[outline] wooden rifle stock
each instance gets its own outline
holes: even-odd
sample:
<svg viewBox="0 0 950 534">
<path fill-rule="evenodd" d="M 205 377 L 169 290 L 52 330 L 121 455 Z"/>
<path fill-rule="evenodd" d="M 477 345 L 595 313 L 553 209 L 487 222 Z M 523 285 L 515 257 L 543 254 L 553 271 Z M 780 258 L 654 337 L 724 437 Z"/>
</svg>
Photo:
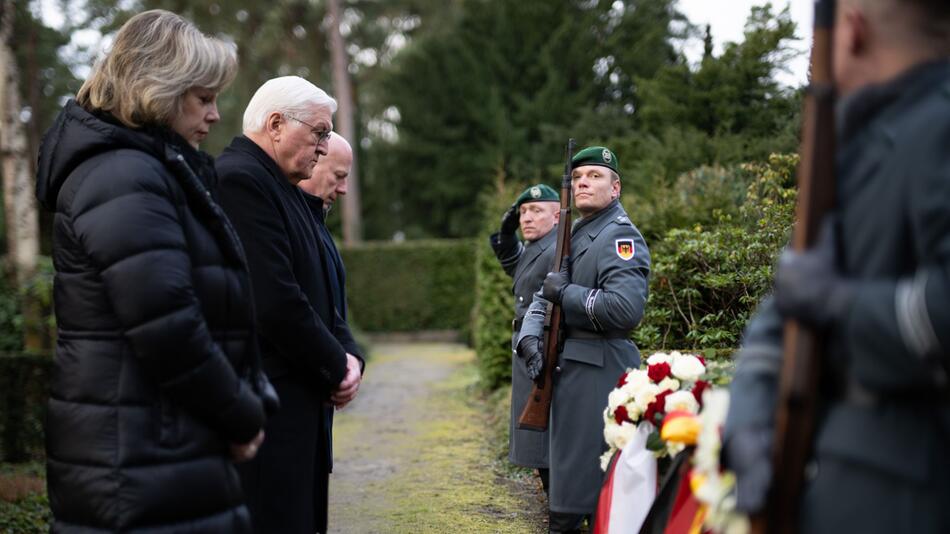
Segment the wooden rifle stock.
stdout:
<svg viewBox="0 0 950 534">
<path fill-rule="evenodd" d="M 540 375 L 536 380 L 525 406 L 518 420 L 518 428 L 539 431 L 547 430 L 549 422 L 550 408 L 553 397 L 553 371 L 557 364 L 560 345 L 561 316 L 562 312 L 560 304 L 548 304 L 545 321 L 544 354 L 544 364 Z M 575 142 L 572 137 L 567 143 L 565 169 L 562 178 L 557 240 L 552 271 L 559 270 L 565 257 L 570 256 L 571 240 L 571 167 Z"/>
<path fill-rule="evenodd" d="M 822 341 L 816 332 L 790 319 L 784 326 L 783 366 L 781 371 L 773 440 L 772 461 L 773 479 L 765 510 L 752 518 L 752 533 L 757 534 L 792 534 L 798 532 L 799 507 L 807 462 L 813 441 L 820 378 Z M 814 244 L 824 217 L 833 207 L 835 183 L 834 83 L 832 73 L 832 52 L 835 0 L 815 0 L 814 40 L 811 59 L 811 81 L 804 103 L 801 156 L 798 172 L 798 197 L 796 209 L 797 222 L 792 243 L 794 250 L 803 251 Z"/>
</svg>

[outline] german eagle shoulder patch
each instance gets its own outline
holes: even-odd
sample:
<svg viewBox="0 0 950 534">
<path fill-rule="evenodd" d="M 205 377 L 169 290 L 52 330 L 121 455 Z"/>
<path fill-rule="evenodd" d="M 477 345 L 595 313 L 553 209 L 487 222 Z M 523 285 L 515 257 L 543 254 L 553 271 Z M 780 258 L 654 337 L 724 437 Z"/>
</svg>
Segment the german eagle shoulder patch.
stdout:
<svg viewBox="0 0 950 534">
<path fill-rule="evenodd" d="M 627 261 L 633 258 L 635 253 L 635 246 L 633 238 L 626 238 L 624 239 L 617 239 L 615 242 L 615 251 L 618 257 L 625 261 Z"/>
</svg>

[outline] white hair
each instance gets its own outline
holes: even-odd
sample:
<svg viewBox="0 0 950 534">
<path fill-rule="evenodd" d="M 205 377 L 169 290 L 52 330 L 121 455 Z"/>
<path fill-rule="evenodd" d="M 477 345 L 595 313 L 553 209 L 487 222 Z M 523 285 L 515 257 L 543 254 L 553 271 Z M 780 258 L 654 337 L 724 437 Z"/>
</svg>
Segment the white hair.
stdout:
<svg viewBox="0 0 950 534">
<path fill-rule="evenodd" d="M 243 117 L 243 133 L 255 133 L 263 131 L 267 117 L 272 111 L 296 117 L 306 118 L 311 114 L 313 106 L 329 108 L 332 114 L 337 111 L 337 102 L 324 91 L 310 82 L 300 77 L 294 76 L 286 76 L 271 79 L 264 83 L 255 93 L 248 104 Z"/>
</svg>

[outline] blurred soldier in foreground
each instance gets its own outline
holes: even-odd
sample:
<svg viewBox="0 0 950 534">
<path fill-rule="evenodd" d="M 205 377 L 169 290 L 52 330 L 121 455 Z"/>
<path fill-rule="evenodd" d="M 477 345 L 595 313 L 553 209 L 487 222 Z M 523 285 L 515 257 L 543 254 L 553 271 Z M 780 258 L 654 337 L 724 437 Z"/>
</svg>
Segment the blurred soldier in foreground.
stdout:
<svg viewBox="0 0 950 534">
<path fill-rule="evenodd" d="M 801 532 L 927 533 L 950 532 L 950 459 L 950 391 L 947 386 L 950 355 L 950 137 L 950 4 L 944 0 L 839 0 L 834 30 L 834 75 L 840 99 L 838 107 L 837 203 L 815 248 L 803 253 L 784 252 L 776 271 L 774 298 L 766 299 L 747 328 L 732 391 L 732 401 L 725 434 L 725 460 L 737 473 L 739 507 L 751 511 L 761 508 L 772 475 L 769 454 L 782 354 L 783 319 L 794 318 L 823 332 L 827 343 L 812 460 L 807 470 L 800 517 Z"/>
<path fill-rule="evenodd" d="M 525 314 L 535 292 L 539 290 L 545 276 L 552 266 L 557 234 L 554 230 L 559 217 L 559 196 L 555 190 L 543 183 L 527 188 L 504 214 L 499 232 L 491 236 L 490 243 L 505 272 L 513 278 L 512 291 L 515 297 L 512 343 L 512 382 L 511 415 L 509 439 L 509 461 L 516 465 L 537 469 L 546 493 L 548 488 L 548 433 L 529 430 L 518 430 L 517 421 L 531 392 L 533 383 L 523 362 L 518 359 L 515 344 Z M 514 232 L 519 226 L 526 243 L 518 240 Z"/>
<path fill-rule="evenodd" d="M 574 205 L 582 217 L 572 227 L 571 260 L 559 270 L 548 274 L 526 314 L 516 347 L 532 379 L 541 373 L 543 357 L 542 334 L 547 301 L 561 303 L 565 329 L 564 342 L 554 374 L 554 386 L 550 422 L 550 474 L 549 497 L 551 532 L 575 532 L 595 509 L 603 475 L 598 458 L 606 449 L 603 439 L 603 410 L 608 395 L 627 368 L 639 366 L 639 350 L 629 338 L 630 331 L 640 323 L 647 298 L 650 256 L 645 242 L 619 202 L 621 185 L 616 154 L 604 147 L 588 147 L 575 155 L 572 161 L 572 188 Z"/>
</svg>

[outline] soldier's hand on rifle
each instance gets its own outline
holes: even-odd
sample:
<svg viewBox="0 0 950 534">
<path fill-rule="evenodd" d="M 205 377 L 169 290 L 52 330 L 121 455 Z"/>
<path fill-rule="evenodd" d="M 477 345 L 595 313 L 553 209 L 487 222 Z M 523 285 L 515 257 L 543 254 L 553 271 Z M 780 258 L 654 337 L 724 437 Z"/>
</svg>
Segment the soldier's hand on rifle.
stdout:
<svg viewBox="0 0 950 534">
<path fill-rule="evenodd" d="M 563 259 L 560 270 L 556 272 L 552 272 L 548 273 L 543 283 L 542 290 L 542 296 L 550 302 L 558 304 L 561 302 L 564 290 L 570 283 L 570 277 L 569 270 L 570 258 L 566 256 Z"/>
<path fill-rule="evenodd" d="M 727 439 L 723 446 L 723 463 L 726 468 L 734 472 L 736 476 L 736 509 L 747 514 L 753 514 L 763 509 L 772 480 L 771 447 L 772 434 L 770 428 L 748 428 L 736 432 Z"/>
<path fill-rule="evenodd" d="M 803 252 L 798 252 L 788 249 L 784 251 L 780 257 L 776 271 L 774 296 L 778 310 L 785 317 L 792 317 L 814 327 L 823 328 L 829 327 L 843 319 L 848 310 L 853 299 L 853 283 L 841 276 L 836 269 L 835 260 L 835 252 L 834 221 L 830 219 L 823 225 L 819 238 L 813 247 Z"/>
<path fill-rule="evenodd" d="M 501 220 L 500 234 L 510 236 L 514 235 L 519 226 L 520 218 L 519 208 L 516 204 L 512 204 L 504 214 Z"/>
<path fill-rule="evenodd" d="M 519 343 L 517 348 L 517 352 L 520 357 L 525 360 L 525 364 L 528 375 L 531 380 L 536 380 L 540 375 L 543 368 L 543 343 L 538 336 L 529 335 L 524 337 Z"/>
</svg>

